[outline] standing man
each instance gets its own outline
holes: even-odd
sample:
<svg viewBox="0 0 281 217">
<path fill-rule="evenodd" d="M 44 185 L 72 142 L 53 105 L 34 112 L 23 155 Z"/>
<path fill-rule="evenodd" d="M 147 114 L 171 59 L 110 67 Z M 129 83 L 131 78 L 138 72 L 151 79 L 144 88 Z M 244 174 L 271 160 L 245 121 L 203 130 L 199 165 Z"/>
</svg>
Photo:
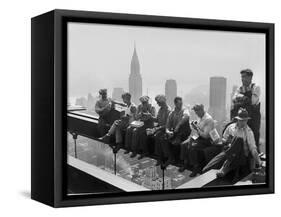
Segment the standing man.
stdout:
<svg viewBox="0 0 281 217">
<path fill-rule="evenodd" d="M 217 177 L 223 177 L 232 170 L 239 168 L 245 173 L 244 175 L 248 174 L 252 168 L 252 158 L 260 167 L 261 163 L 259 158 L 253 132 L 247 123 L 250 118 L 246 109 L 241 108 L 238 112 L 238 116 L 234 117 L 238 122 L 233 123 L 228 126 L 224 132 L 222 141 L 226 144 L 226 150 L 222 152 L 215 157 L 207 164 L 203 170 L 205 172 L 211 169 L 220 169 L 217 173 Z"/>
<path fill-rule="evenodd" d="M 236 91 L 232 99 L 231 119 L 237 115 L 239 108 L 243 108 L 247 110 L 249 115 L 251 119 L 248 121 L 248 125 L 252 130 L 254 134 L 256 146 L 258 147 L 258 152 L 259 150 L 260 128 L 261 117 L 260 110 L 260 99 L 261 91 L 259 86 L 254 83 L 252 83 L 253 74 L 252 70 L 248 69 L 245 69 L 240 72 L 241 76 L 242 84 Z"/>
<path fill-rule="evenodd" d="M 135 120 L 136 110 L 137 110 L 135 105 L 131 102 L 131 94 L 127 92 L 127 93 L 122 94 L 122 97 L 124 104 L 125 102 L 126 108 L 124 112 L 124 115 L 119 118 L 121 119 L 116 120 L 111 126 L 109 130 L 106 135 L 100 138 L 100 140 L 101 140 L 108 143 L 110 139 L 110 138 L 113 134 L 115 136 L 116 150 L 117 152 L 123 145 L 123 140 L 122 131 L 126 129 L 129 125 L 131 122 Z"/>
<path fill-rule="evenodd" d="M 167 138 L 166 142 L 162 142 L 162 149 L 164 154 L 168 159 L 164 165 L 164 167 L 166 167 L 170 164 L 176 163 L 175 162 L 175 154 L 172 147 L 175 146 L 180 146 L 181 143 L 188 138 L 191 132 L 190 126 L 189 123 L 189 113 L 187 109 L 183 108 L 183 104 L 182 99 L 181 97 L 175 97 L 174 101 L 175 107 L 173 111 L 169 114 L 166 126 L 166 134 Z"/>
<path fill-rule="evenodd" d="M 199 158 L 198 156 L 200 151 L 211 145 L 210 131 L 212 131 L 215 127 L 215 123 L 211 115 L 210 115 L 204 110 L 204 106 L 201 104 L 196 104 L 193 108 L 193 109 L 198 117 L 199 117 L 198 121 L 193 121 L 191 124 L 195 134 L 191 139 L 189 144 L 188 155 L 189 163 L 193 166 L 193 170 L 191 174 L 190 173 L 190 177 L 194 177 L 199 173 L 201 172 L 202 163 Z"/>
<path fill-rule="evenodd" d="M 98 127 L 100 135 L 101 136 L 105 135 L 106 131 L 106 127 L 109 123 L 109 114 L 114 105 L 111 100 L 107 96 L 107 89 L 100 89 L 99 92 L 100 95 L 100 99 L 96 102 L 95 106 L 95 110 L 96 112 L 99 116 Z"/>
</svg>

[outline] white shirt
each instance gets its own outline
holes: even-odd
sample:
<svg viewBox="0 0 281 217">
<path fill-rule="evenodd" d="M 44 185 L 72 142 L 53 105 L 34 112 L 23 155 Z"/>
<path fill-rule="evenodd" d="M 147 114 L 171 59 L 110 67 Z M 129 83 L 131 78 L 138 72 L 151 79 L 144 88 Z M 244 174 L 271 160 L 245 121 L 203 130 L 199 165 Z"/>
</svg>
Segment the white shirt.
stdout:
<svg viewBox="0 0 281 217">
<path fill-rule="evenodd" d="M 125 112 L 125 116 L 129 116 L 130 118 L 129 117 L 129 122 L 130 124 L 133 120 L 134 122 L 135 116 L 134 118 L 135 113 L 132 112 L 132 107 L 135 107 L 136 108 L 135 104 L 131 103 L 129 107 L 126 107 Z"/>
<path fill-rule="evenodd" d="M 204 138 L 210 138 L 210 134 L 209 136 L 210 131 L 214 129 L 215 127 L 215 123 L 211 115 L 206 112 L 205 113 L 202 118 L 200 118 L 198 119 L 198 123 L 197 125 L 201 132 L 200 135 L 201 136 Z M 196 130 L 195 132 L 194 129 L 192 135 L 197 134 L 198 134 Z"/>
<path fill-rule="evenodd" d="M 246 127 L 242 128 L 238 128 L 237 125 L 237 123 L 231 123 L 226 129 L 223 135 L 223 138 L 227 140 L 229 136 L 231 136 L 241 138 L 244 140 L 244 150 L 247 154 L 248 150 L 252 153 L 253 150 L 256 149 L 256 146 L 253 132 L 247 124 Z"/>
</svg>

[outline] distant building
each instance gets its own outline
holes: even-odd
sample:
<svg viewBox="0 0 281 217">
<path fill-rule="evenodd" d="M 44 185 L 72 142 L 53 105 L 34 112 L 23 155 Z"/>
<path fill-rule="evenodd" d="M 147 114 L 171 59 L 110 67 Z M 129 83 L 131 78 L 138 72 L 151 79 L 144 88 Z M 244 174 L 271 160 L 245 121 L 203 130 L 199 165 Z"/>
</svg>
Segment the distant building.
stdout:
<svg viewBox="0 0 281 217">
<path fill-rule="evenodd" d="M 140 72 L 140 65 L 136 49 L 135 45 L 133 55 L 131 61 L 131 65 L 130 69 L 131 69 L 129 77 L 129 92 L 132 96 L 132 102 L 136 103 L 137 104 L 139 103 L 139 99 L 142 95 L 142 78 Z"/>
<path fill-rule="evenodd" d="M 213 118 L 219 122 L 221 122 L 225 120 L 226 118 L 226 78 L 224 77 L 212 77 L 210 78 L 209 107 L 209 112 L 212 116 Z"/>
<path fill-rule="evenodd" d="M 174 108 L 174 99 L 177 95 L 177 84 L 175 80 L 171 79 L 167 80 L 166 79 L 165 88 L 165 95 L 167 99 L 167 104 L 172 108 Z"/>
<path fill-rule="evenodd" d="M 124 92 L 123 88 L 115 88 L 113 89 L 112 98 L 113 100 L 122 101 L 122 95 Z"/>
<path fill-rule="evenodd" d="M 77 98 L 75 104 L 76 105 L 78 105 L 86 108 L 87 106 L 87 99 L 84 97 L 79 97 L 81 98 Z"/>
<path fill-rule="evenodd" d="M 156 180 L 158 177 L 156 167 L 152 166 L 145 169 L 145 174 L 143 186 L 148 188 L 152 189 L 153 184 L 154 180 Z"/>
<path fill-rule="evenodd" d="M 163 188 L 163 180 L 162 178 L 158 178 L 154 180 L 153 180 L 152 184 L 152 188 L 150 189 L 155 190 L 162 190 Z M 170 177 L 166 177 L 165 175 L 164 180 L 164 187 L 165 191 L 167 189 L 171 189 L 172 187 L 171 183 L 171 179 Z"/>
<path fill-rule="evenodd" d="M 87 109 L 90 110 L 94 110 L 95 104 L 97 100 L 97 99 L 94 98 L 91 93 L 88 94 L 87 103 Z"/>
</svg>

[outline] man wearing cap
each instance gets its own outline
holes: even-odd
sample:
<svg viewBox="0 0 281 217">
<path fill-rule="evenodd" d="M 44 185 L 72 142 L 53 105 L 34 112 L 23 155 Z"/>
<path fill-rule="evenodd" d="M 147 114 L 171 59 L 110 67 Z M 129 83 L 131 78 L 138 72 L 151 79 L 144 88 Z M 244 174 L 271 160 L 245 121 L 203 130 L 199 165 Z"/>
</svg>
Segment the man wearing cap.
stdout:
<svg viewBox="0 0 281 217">
<path fill-rule="evenodd" d="M 99 139 L 101 140 L 108 143 L 110 141 L 110 137 L 113 135 L 115 135 L 116 151 L 117 151 L 123 146 L 123 142 L 122 131 L 126 129 L 129 125 L 131 122 L 135 120 L 136 110 L 137 110 L 135 105 L 131 102 L 131 94 L 127 92 L 127 93 L 122 94 L 122 98 L 124 103 L 126 106 L 126 108 L 123 116 L 121 116 L 121 118 L 115 121 L 114 122 L 105 136 L 104 136 Z"/>
<path fill-rule="evenodd" d="M 139 126 L 132 126 L 132 125 L 127 128 L 126 133 L 125 146 L 127 150 L 125 153 L 130 153 L 128 152 L 132 151 L 132 153 L 130 157 L 135 157 L 139 151 L 145 154 L 146 150 L 142 150 L 142 147 L 140 147 L 140 141 L 143 139 L 142 136 L 145 136 L 147 127 L 148 128 L 152 128 L 153 126 L 156 110 L 155 112 L 155 107 L 150 104 L 149 101 L 149 97 L 147 96 L 143 96 L 139 98 L 141 103 L 137 108 L 137 110 L 136 114 L 135 119 L 141 123 L 143 124 Z M 142 159 L 143 156 L 138 157 Z"/>
<path fill-rule="evenodd" d="M 191 131 L 189 123 L 189 116 L 190 118 L 189 111 L 183 107 L 182 97 L 175 97 L 174 102 L 175 106 L 174 110 L 170 113 L 167 120 L 166 129 L 166 135 L 167 139 L 161 145 L 161 150 L 163 151 L 164 155 L 164 156 L 169 159 L 165 162 L 164 167 L 166 167 L 170 164 L 174 164 L 175 162 L 175 154 L 173 148 L 173 147 L 178 146 L 185 140 L 187 139 L 190 134 Z"/>
<path fill-rule="evenodd" d="M 207 164 L 203 170 L 205 172 L 211 169 L 220 169 L 217 173 L 217 177 L 223 177 L 230 171 L 238 168 L 242 170 L 243 176 L 249 173 L 252 166 L 253 166 L 251 160 L 254 159 L 255 163 L 260 166 L 261 164 L 260 158 L 259 158 L 253 132 L 247 123 L 250 118 L 246 109 L 240 107 L 238 114 L 235 118 L 237 122 L 230 124 L 226 129 L 223 135 L 222 142 L 226 144 L 226 149 L 215 157 Z M 238 169 L 237 172 L 241 172 Z"/>
<path fill-rule="evenodd" d="M 109 124 L 109 114 L 111 110 L 114 105 L 111 101 L 112 100 L 107 97 L 107 89 L 101 89 L 99 90 L 100 98 L 96 103 L 95 106 L 95 110 L 99 117 L 98 127 L 100 135 L 103 136 L 106 132 L 106 125 Z"/>
<path fill-rule="evenodd" d="M 235 117 L 237 115 L 239 108 L 244 108 L 248 111 L 249 115 L 252 118 L 248 121 L 248 125 L 252 130 L 254 134 L 256 144 L 259 150 L 260 127 L 261 118 L 260 109 L 260 99 L 261 91 L 259 86 L 254 83 L 252 83 L 253 74 L 252 70 L 248 69 L 245 69 L 240 72 L 241 76 L 242 86 L 239 87 L 234 94 L 232 99 L 231 118 Z"/>
<path fill-rule="evenodd" d="M 195 176 L 199 173 L 201 172 L 202 164 L 201 160 L 199 158 L 199 151 L 203 150 L 211 145 L 210 131 L 212 131 L 215 127 L 215 123 L 211 115 L 207 113 L 204 109 L 204 106 L 201 104 L 197 104 L 192 108 L 196 114 L 199 118 L 198 121 L 192 121 L 191 125 L 193 129 L 193 135 L 190 139 L 188 151 L 188 159 L 191 166 L 193 166 L 193 170 L 191 174 L 190 173 L 190 177 L 194 177 Z"/>
<path fill-rule="evenodd" d="M 161 164 L 163 161 L 164 154 L 161 146 L 164 141 L 166 123 L 169 115 L 171 111 L 171 109 L 167 104 L 165 95 L 158 95 L 154 98 L 156 102 L 160 108 L 157 114 L 157 116 L 154 120 L 155 123 L 156 121 L 157 126 L 150 128 L 147 129 L 147 134 L 152 135 L 154 136 L 155 142 L 155 153 L 157 157 L 157 166 Z M 141 143 L 141 144 L 146 147 L 143 149 L 148 149 L 147 145 L 147 141 Z"/>
</svg>

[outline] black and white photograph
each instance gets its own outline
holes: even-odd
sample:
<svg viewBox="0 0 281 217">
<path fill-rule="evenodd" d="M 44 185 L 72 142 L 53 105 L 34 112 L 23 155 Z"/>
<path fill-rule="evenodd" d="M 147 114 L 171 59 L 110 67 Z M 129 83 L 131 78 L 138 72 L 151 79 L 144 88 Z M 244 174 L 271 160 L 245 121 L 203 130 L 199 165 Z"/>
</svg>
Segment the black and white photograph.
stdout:
<svg viewBox="0 0 281 217">
<path fill-rule="evenodd" d="M 84 195 L 129 192 L 158 191 L 167 191 L 181 189 L 194 189 L 235 186 L 254 186 L 266 184 L 267 159 L 267 150 L 266 125 L 267 121 L 266 102 L 266 33 L 181 28 L 174 28 L 76 22 L 67 22 L 67 166 L 67 195 Z"/>
</svg>

